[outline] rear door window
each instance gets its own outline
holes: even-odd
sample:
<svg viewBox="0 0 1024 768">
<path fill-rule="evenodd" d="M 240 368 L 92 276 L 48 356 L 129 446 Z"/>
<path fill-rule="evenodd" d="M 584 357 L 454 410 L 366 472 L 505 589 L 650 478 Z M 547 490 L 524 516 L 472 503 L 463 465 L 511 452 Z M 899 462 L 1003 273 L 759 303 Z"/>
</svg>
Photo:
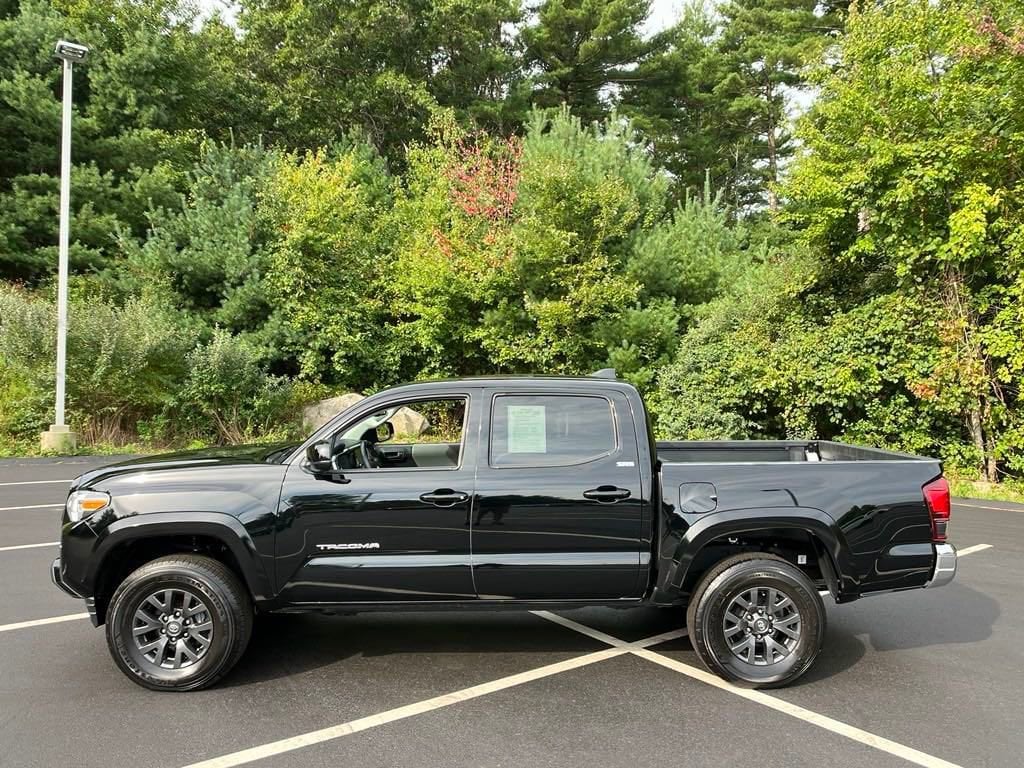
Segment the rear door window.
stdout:
<svg viewBox="0 0 1024 768">
<path fill-rule="evenodd" d="M 567 395 L 499 395 L 492 402 L 489 463 L 494 468 L 517 467 L 567 466 L 586 462 L 611 454 L 618 445 L 611 401 L 603 397 Z"/>
</svg>

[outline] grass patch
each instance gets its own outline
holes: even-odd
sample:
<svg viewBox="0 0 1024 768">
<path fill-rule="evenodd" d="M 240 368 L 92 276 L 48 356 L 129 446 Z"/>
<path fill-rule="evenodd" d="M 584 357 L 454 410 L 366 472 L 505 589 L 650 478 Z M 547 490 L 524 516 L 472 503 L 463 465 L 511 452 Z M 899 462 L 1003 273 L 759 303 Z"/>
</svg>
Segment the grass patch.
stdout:
<svg viewBox="0 0 1024 768">
<path fill-rule="evenodd" d="M 998 483 L 994 483 L 960 478 L 950 478 L 952 496 L 1009 502 L 1024 503 L 1024 484 L 1020 481 L 1009 480 Z"/>
</svg>

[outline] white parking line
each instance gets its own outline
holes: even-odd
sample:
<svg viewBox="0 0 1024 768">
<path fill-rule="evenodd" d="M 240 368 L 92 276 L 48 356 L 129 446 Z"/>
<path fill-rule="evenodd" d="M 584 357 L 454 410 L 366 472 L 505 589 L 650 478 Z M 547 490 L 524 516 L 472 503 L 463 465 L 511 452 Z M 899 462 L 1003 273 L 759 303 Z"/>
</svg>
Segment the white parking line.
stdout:
<svg viewBox="0 0 1024 768">
<path fill-rule="evenodd" d="M 3 625 L 0 625 L 0 632 L 4 632 L 45 625 L 70 621 L 88 618 L 89 613 L 77 613 L 35 620 L 26 621 Z"/>
<path fill-rule="evenodd" d="M 986 544 L 977 544 L 957 550 L 957 556 L 960 557 L 968 555 L 991 548 L 994 545 Z"/>
<path fill-rule="evenodd" d="M 0 552 L 38 548 L 56 546 L 61 542 L 55 541 L 53 542 L 48 542 L 32 544 L 17 545 L 4 547 L 0 547 Z"/>
<path fill-rule="evenodd" d="M 622 641 L 608 636 L 618 648 L 623 648 L 639 657 L 681 673 L 699 681 L 858 742 L 928 768 L 961 768 L 955 764 L 898 743 L 769 695 L 761 691 L 739 688 L 711 673 L 649 650 L 638 644 L 626 644 Z M 603 633 L 564 617 L 544 612 L 533 612 L 537 615 L 591 637 L 598 638 Z M 642 645 L 653 645 L 658 643 L 645 643 Z"/>
<path fill-rule="evenodd" d="M 1024 511 L 1020 509 L 1009 508 L 993 506 L 988 506 L 955 501 L 952 501 L 953 506 L 967 507 L 970 508 L 1008 512 L 1020 512 Z"/>
<path fill-rule="evenodd" d="M 320 743 L 476 698 L 626 654 L 633 649 L 640 649 L 686 635 L 685 630 L 675 630 L 632 643 L 626 642 L 587 628 L 591 632 L 602 635 L 614 643 L 614 647 L 555 663 L 407 705 L 352 721 L 191 764 L 184 768 L 229 768 Z M 545 617 L 563 618 L 546 612 L 537 612 Z"/>
<path fill-rule="evenodd" d="M 710 673 L 646 649 L 631 650 L 630 653 L 719 689 L 829 731 L 865 745 L 893 755 L 926 768 L 962 768 L 956 764 L 874 734 L 767 694 L 761 691 L 739 688 Z"/>
<path fill-rule="evenodd" d="M 52 504 L 30 505 L 24 506 L 0 507 L 0 511 L 9 511 L 31 509 L 58 508 L 65 506 L 61 502 L 56 504 Z"/>
<path fill-rule="evenodd" d="M 229 768 L 327 741 L 479 697 L 563 672 L 575 669 L 628 653 L 625 648 L 610 648 L 595 652 L 435 697 L 366 717 L 233 753 L 191 764 L 185 768 Z"/>
<path fill-rule="evenodd" d="M 33 485 L 38 484 L 53 484 L 64 483 L 69 484 L 74 478 L 70 479 L 64 480 L 50 480 L 28 481 L 4 482 L 0 482 L 0 487 L 7 486 Z"/>
</svg>

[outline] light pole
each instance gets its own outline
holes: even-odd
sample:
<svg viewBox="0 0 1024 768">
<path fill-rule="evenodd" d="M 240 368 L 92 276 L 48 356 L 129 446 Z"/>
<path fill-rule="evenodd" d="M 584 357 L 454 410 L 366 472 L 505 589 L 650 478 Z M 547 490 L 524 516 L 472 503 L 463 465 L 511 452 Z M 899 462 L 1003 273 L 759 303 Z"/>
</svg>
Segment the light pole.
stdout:
<svg viewBox="0 0 1024 768">
<path fill-rule="evenodd" d="M 61 40 L 55 45 L 55 56 L 63 61 L 63 83 L 60 196 L 59 211 L 59 252 L 57 342 L 55 423 L 41 435 L 41 447 L 45 450 L 64 451 L 76 448 L 77 437 L 65 423 L 65 395 L 69 241 L 71 148 L 72 86 L 73 62 L 84 62 L 90 50 L 85 46 Z"/>
</svg>

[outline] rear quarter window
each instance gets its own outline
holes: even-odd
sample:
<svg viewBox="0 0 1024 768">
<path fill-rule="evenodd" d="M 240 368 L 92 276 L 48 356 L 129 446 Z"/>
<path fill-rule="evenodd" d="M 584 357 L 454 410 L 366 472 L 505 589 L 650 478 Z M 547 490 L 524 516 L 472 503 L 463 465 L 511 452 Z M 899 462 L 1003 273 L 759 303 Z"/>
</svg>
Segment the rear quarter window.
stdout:
<svg viewBox="0 0 1024 768">
<path fill-rule="evenodd" d="M 502 395 L 494 398 L 492 405 L 489 462 L 495 468 L 520 467 L 568 466 L 587 462 L 612 453 L 617 445 L 615 422 L 611 402 L 604 397 L 576 395 Z"/>
</svg>

